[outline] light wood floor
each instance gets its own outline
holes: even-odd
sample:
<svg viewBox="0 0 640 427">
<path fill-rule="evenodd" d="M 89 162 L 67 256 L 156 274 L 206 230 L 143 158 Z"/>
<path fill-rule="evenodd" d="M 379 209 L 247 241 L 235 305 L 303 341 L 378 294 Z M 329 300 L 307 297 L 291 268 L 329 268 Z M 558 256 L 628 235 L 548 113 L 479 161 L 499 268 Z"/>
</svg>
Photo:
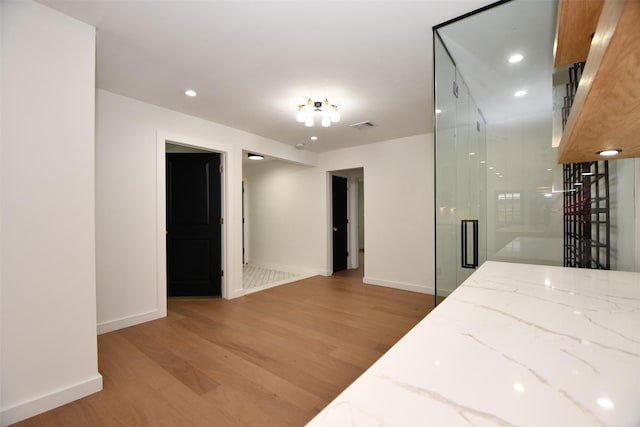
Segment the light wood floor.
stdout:
<svg viewBox="0 0 640 427">
<path fill-rule="evenodd" d="M 104 391 L 16 424 L 22 426 L 273 426 L 302 426 L 312 418 L 433 308 L 433 296 L 361 284 L 362 276 L 353 271 L 336 274 L 332 277 L 315 277 L 232 300 L 212 299 L 169 300 L 169 317 L 98 336 L 99 370 L 104 378 Z"/>
</svg>

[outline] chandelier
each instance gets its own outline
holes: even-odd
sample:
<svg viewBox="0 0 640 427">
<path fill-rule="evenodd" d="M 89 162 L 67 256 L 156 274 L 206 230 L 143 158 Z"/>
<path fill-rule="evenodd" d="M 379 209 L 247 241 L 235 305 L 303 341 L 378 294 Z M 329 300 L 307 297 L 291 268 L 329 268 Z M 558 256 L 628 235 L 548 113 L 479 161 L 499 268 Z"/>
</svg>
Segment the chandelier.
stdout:
<svg viewBox="0 0 640 427">
<path fill-rule="evenodd" d="M 337 105 L 333 105 L 329 103 L 328 99 L 325 99 L 324 102 L 318 101 L 313 101 L 310 97 L 306 104 L 298 105 L 298 112 L 296 116 L 296 121 L 300 123 L 304 123 L 306 127 L 313 127 L 315 123 L 315 118 L 320 118 L 322 127 L 330 127 L 332 123 L 340 122 L 340 117 Z"/>
</svg>

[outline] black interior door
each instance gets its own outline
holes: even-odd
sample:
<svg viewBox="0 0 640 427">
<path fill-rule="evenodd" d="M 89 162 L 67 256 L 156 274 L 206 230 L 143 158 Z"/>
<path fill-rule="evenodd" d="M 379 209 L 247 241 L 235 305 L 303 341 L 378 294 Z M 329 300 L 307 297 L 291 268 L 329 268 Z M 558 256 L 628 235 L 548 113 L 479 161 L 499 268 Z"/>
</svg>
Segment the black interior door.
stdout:
<svg viewBox="0 0 640 427">
<path fill-rule="evenodd" d="M 333 273 L 347 268 L 348 255 L 347 236 L 347 227 L 348 223 L 347 214 L 347 179 L 342 177 L 332 176 L 332 196 L 333 238 Z"/>
<path fill-rule="evenodd" d="M 167 259 L 167 296 L 221 296 L 221 188 L 220 153 L 203 153 L 173 154 L 167 153 L 166 158 Z"/>
</svg>

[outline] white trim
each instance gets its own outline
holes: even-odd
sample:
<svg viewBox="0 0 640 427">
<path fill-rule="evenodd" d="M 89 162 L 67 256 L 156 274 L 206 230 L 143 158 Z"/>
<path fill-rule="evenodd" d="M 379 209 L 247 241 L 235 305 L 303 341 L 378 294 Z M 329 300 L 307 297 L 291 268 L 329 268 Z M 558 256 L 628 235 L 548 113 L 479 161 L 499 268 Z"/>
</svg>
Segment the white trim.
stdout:
<svg viewBox="0 0 640 427">
<path fill-rule="evenodd" d="M 415 284 L 392 281 L 368 277 L 363 277 L 363 283 L 366 284 L 380 286 L 403 290 L 410 291 L 418 293 L 427 294 L 433 295 L 435 290 L 433 286 L 426 286 Z"/>
<path fill-rule="evenodd" d="M 358 224 L 358 179 L 353 177 L 348 177 L 348 222 L 349 220 L 348 229 L 348 269 L 357 269 L 359 265 Z"/>
<path fill-rule="evenodd" d="M 166 303 L 164 304 L 165 310 L 158 310 L 158 309 L 113 320 L 102 322 L 97 325 L 97 334 L 99 335 L 120 329 L 165 317 L 166 317 Z"/>
<path fill-rule="evenodd" d="M 325 174 L 325 187 L 326 205 L 328 208 L 326 212 L 325 225 L 326 223 L 326 260 L 327 272 L 326 276 L 331 276 L 333 273 L 333 235 L 332 228 L 333 224 L 332 215 L 333 206 L 332 201 L 332 172 L 328 171 Z"/>
<path fill-rule="evenodd" d="M 166 186 L 165 182 L 166 176 L 165 164 L 166 144 L 166 137 L 159 130 L 156 135 L 157 140 L 156 153 L 156 184 L 157 188 L 156 195 L 156 263 L 157 267 L 156 272 L 156 312 L 158 312 L 158 318 L 166 316 L 167 306 L 166 285 L 167 281 L 166 272 Z M 144 317 L 147 313 L 144 313 L 140 315 L 129 316 L 128 319 Z M 139 323 L 146 321 L 142 319 Z"/>
<path fill-rule="evenodd" d="M 101 374 L 96 375 L 83 381 L 24 402 L 12 406 L 8 408 L 3 409 L 0 413 L 1 426 L 6 426 L 47 411 L 74 401 L 94 393 L 101 391 L 103 387 L 103 380 Z"/>
</svg>

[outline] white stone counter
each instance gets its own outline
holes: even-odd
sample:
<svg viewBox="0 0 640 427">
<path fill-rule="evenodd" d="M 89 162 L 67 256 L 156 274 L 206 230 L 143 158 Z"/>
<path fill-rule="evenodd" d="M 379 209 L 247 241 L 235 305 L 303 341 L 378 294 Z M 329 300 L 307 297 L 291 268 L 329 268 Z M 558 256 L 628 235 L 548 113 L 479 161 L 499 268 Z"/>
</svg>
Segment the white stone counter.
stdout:
<svg viewBox="0 0 640 427">
<path fill-rule="evenodd" d="M 640 273 L 632 273 L 493 262 L 487 262 L 311 421 L 307 426 L 560 426 L 564 427 L 605 426 L 640 426 Z"/>
</svg>

